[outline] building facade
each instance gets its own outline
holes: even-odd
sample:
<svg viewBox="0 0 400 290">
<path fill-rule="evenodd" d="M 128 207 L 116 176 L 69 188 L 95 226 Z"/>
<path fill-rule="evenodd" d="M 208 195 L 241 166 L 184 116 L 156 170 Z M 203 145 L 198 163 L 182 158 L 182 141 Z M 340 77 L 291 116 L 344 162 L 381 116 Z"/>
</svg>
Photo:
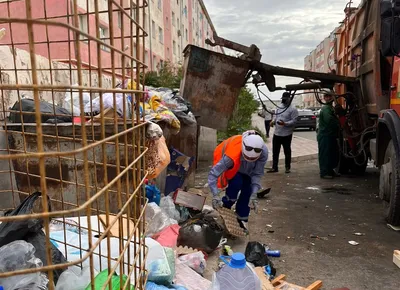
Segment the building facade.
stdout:
<svg viewBox="0 0 400 290">
<path fill-rule="evenodd" d="M 304 62 L 304 70 L 316 72 L 329 73 L 337 69 L 336 68 L 335 53 L 336 37 L 335 37 L 337 29 L 333 30 L 330 35 L 330 36 L 325 38 L 310 54 L 305 57 Z M 305 108 L 310 108 L 319 107 L 320 105 L 317 101 L 313 92 L 314 91 L 306 91 L 302 98 L 303 104 L 301 105 Z"/>
<path fill-rule="evenodd" d="M 207 38 L 212 39 L 215 29 L 203 1 L 199 0 L 147 0 L 148 5 L 142 13 L 136 13 L 135 9 L 130 7 L 131 0 L 122 0 L 120 6 L 124 8 L 126 13 L 122 13 L 120 9 L 113 3 L 107 0 L 77 0 L 78 12 L 78 24 L 72 15 L 74 0 L 41 0 L 32 8 L 32 19 L 46 19 L 64 23 L 75 27 L 79 26 L 79 30 L 89 35 L 96 36 L 95 1 L 97 2 L 100 22 L 99 33 L 100 37 L 105 43 L 110 44 L 112 35 L 115 39 L 113 46 L 130 55 L 137 56 L 141 53 L 148 70 L 158 70 L 166 60 L 174 64 L 183 63 L 183 51 L 188 44 L 193 44 L 204 48 L 223 53 L 223 49 L 219 47 L 212 47 L 205 44 Z M 42 25 L 34 25 L 35 41 L 35 53 L 47 58 L 64 62 L 76 62 L 76 54 L 73 42 L 75 35 L 68 27 L 56 26 L 48 28 Z M 9 24 L 0 24 L 0 28 L 4 28 L 8 31 L 1 42 L 6 45 L 13 43 L 16 48 L 29 50 L 28 41 L 28 32 L 25 24 L 13 23 Z M 97 67 L 97 43 L 80 34 L 80 54 L 82 63 L 88 66 Z M 20 18 L 26 16 L 24 0 L 7 3 L 0 3 L 0 17 L 13 18 Z M 130 29 L 128 14 L 141 25 L 148 34 L 143 43 L 139 43 L 139 52 L 136 43 L 131 43 L 132 36 L 137 32 Z M 110 49 L 105 46 L 101 46 L 101 63 L 104 68 L 110 68 L 112 64 Z M 122 59 L 114 59 L 114 67 L 122 68 Z M 111 20 L 108 12 L 110 8 L 116 11 L 112 15 L 113 26 L 109 24 Z M 45 39 L 51 39 L 50 44 Z"/>
</svg>

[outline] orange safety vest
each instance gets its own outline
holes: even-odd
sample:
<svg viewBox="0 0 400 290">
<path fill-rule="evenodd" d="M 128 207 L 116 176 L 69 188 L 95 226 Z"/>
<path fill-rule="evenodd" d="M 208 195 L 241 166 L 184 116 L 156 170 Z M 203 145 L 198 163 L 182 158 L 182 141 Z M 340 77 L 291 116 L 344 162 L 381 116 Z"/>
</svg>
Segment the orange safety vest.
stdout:
<svg viewBox="0 0 400 290">
<path fill-rule="evenodd" d="M 242 145 L 242 135 L 237 135 L 227 139 L 217 146 L 214 152 L 214 158 L 213 162 L 214 166 L 221 160 L 224 155 L 225 155 L 232 159 L 234 163 L 234 167 L 226 171 L 218 178 L 218 188 L 224 189 L 228 185 L 228 181 L 234 177 L 239 170 L 241 165 Z"/>
</svg>

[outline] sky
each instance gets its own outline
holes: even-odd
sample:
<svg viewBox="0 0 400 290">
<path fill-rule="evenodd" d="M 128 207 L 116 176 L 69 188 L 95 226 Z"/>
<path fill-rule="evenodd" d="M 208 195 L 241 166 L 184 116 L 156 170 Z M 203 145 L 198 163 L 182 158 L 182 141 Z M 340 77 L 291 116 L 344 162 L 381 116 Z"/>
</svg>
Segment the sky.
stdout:
<svg viewBox="0 0 400 290">
<path fill-rule="evenodd" d="M 262 56 L 262 62 L 274 65 L 300 69 L 304 69 L 304 59 L 335 27 L 339 26 L 339 22 L 344 19 L 344 9 L 349 0 L 251 0 L 203 0 L 213 23 L 219 36 L 247 46 L 254 44 L 260 48 Z M 299 79 L 279 77 L 276 84 L 280 86 L 291 83 L 299 83 Z M 280 98 L 282 92 L 271 93 L 264 89 L 266 94 L 274 99 Z M 356 7 L 361 0 L 355 0 L 352 6 Z"/>
</svg>

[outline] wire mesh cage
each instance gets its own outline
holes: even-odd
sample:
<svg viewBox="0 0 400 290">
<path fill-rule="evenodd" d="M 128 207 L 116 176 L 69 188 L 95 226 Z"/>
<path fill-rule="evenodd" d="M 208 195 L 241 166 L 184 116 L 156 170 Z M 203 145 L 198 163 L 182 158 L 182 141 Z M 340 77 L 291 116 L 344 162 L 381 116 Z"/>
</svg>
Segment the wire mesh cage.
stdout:
<svg viewBox="0 0 400 290">
<path fill-rule="evenodd" d="M 4 214 L 0 219 L 0 285 L 7 289 L 18 289 L 30 284 L 31 289 L 62 289 L 78 289 L 78 283 L 82 289 L 143 289 L 146 281 L 144 231 L 144 213 L 146 202 L 143 184 L 146 174 L 144 156 L 147 150 L 144 139 L 145 122 L 138 105 L 143 97 L 144 80 L 139 77 L 145 72 L 144 54 L 146 39 L 146 0 L 0 0 L 0 67 L 1 127 L 0 182 L 1 206 Z"/>
</svg>

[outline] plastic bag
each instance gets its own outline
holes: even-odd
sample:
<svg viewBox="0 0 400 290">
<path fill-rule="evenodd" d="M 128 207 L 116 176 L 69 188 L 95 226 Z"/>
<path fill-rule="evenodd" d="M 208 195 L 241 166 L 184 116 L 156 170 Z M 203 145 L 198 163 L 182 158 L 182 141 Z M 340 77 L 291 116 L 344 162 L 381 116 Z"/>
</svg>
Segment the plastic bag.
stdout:
<svg viewBox="0 0 400 290">
<path fill-rule="evenodd" d="M 12 241 L 11 243 L 0 248 L 0 271 L 1 273 L 25 269 L 42 267 L 42 261 L 35 256 L 35 249 L 33 245 L 22 240 Z M 0 285 L 4 287 L 5 290 L 24 289 L 47 289 L 48 280 L 46 276 L 39 272 L 34 273 L 12 276 L 4 278 L 0 278 Z"/>
<path fill-rule="evenodd" d="M 47 265 L 46 238 L 42 230 L 43 221 L 39 219 L 27 219 L 27 220 L 4 222 L 0 225 L 0 247 L 16 240 L 24 240 L 34 246 L 36 257 L 40 259 L 45 266 Z M 37 199 L 42 196 L 40 192 L 35 192 L 23 200 L 21 204 L 15 209 L 5 214 L 5 215 L 10 216 L 20 215 L 30 213 Z M 52 264 L 61 264 L 66 262 L 65 258 L 59 250 L 53 245 L 51 245 Z M 62 269 L 53 270 L 54 278 L 54 282 L 57 283 L 58 278 L 64 270 Z M 48 209 L 51 213 L 51 206 L 49 196 L 48 199 Z"/>
<path fill-rule="evenodd" d="M 184 264 L 188 266 L 192 269 L 198 273 L 202 275 L 204 272 L 206 268 L 206 262 L 204 254 L 199 251 L 197 252 L 181 256 L 178 259 Z"/>
<path fill-rule="evenodd" d="M 167 290 L 171 289 L 180 290 L 188 290 L 188 289 L 182 286 L 174 285 L 169 286 L 171 287 L 162 286 L 164 285 L 159 285 L 150 281 L 146 283 L 146 285 L 145 290 Z"/>
<path fill-rule="evenodd" d="M 108 270 L 108 269 L 101 271 L 97 276 L 96 276 L 94 281 L 95 285 L 94 284 L 94 289 L 97 290 L 103 289 L 104 285 L 106 285 L 107 280 L 109 275 Z M 122 285 L 120 284 L 121 280 L 119 276 L 115 274 L 114 274 L 111 279 L 112 283 L 112 290 L 117 290 L 122 289 L 128 279 L 129 278 L 125 275 L 122 276 Z M 130 285 L 125 289 L 127 289 L 134 290 L 134 286 Z M 90 290 L 92 289 L 91 285 L 88 285 L 85 290 Z M 110 290 L 109 285 L 107 285 L 106 290 Z"/>
<path fill-rule="evenodd" d="M 73 116 L 80 116 L 80 96 L 78 91 L 74 91 L 73 90 L 72 95 L 70 91 L 66 91 L 64 101 L 62 107 L 66 109 L 71 112 Z M 83 105 L 85 108 L 86 104 L 90 103 L 91 98 L 90 93 L 84 92 L 82 94 L 82 99 Z M 76 85 L 73 86 L 77 86 L 77 83 Z"/>
<path fill-rule="evenodd" d="M 209 289 L 211 286 L 211 281 L 208 280 L 204 278 L 189 267 L 178 260 L 177 259 L 176 266 L 176 276 L 175 283 L 183 286 L 190 290 L 202 290 Z"/>
<path fill-rule="evenodd" d="M 276 269 L 274 268 L 272 263 L 267 256 L 265 247 L 260 243 L 255 241 L 251 242 L 248 242 L 245 252 L 246 261 L 253 264 L 256 267 L 263 267 L 268 265 L 270 266 L 272 275 L 275 276 L 276 272 Z"/>
<path fill-rule="evenodd" d="M 201 250 L 209 254 L 215 250 L 218 246 L 223 235 L 224 231 L 223 227 L 211 216 L 203 213 L 201 213 L 183 223 L 179 232 L 178 245 L 182 246 L 186 246 Z"/>
<path fill-rule="evenodd" d="M 150 238 L 146 238 L 145 243 L 148 248 L 148 255 L 146 259 L 146 269 L 148 272 L 148 280 L 154 282 L 158 284 L 163 284 L 167 285 L 171 283 L 173 279 L 174 275 L 174 271 L 172 271 L 170 267 L 171 259 L 168 259 L 167 255 L 163 247 L 156 241 Z"/>
<path fill-rule="evenodd" d="M 80 267 L 72 266 L 67 269 L 67 270 L 63 272 L 58 281 L 56 285 L 56 290 L 82 290 L 86 288 L 91 281 L 90 271 L 90 267 L 84 267 L 81 271 Z M 73 283 L 70 282 L 73 281 Z"/>
<path fill-rule="evenodd" d="M 178 210 L 176 208 L 173 200 L 170 196 L 166 196 L 162 198 L 161 197 L 160 206 L 161 210 L 163 211 L 171 218 L 178 221 L 180 220 L 180 214 Z"/>
<path fill-rule="evenodd" d="M 164 212 L 161 209 L 157 204 L 153 203 L 149 203 L 147 207 L 146 206 L 145 217 L 147 221 L 149 221 L 148 227 L 146 232 L 146 236 L 152 236 L 155 234 L 160 232 L 167 227 L 174 224 L 177 224 L 178 222 L 168 217 L 168 215 Z"/>
<path fill-rule="evenodd" d="M 160 205 L 161 196 L 161 192 L 160 191 L 156 185 L 147 185 L 145 186 L 146 192 L 146 197 L 148 198 L 148 202 L 151 203 L 153 202 L 157 204 L 158 205 Z"/>
<path fill-rule="evenodd" d="M 106 93 L 102 95 L 103 103 L 103 109 L 105 110 L 109 108 L 112 108 L 116 110 L 119 116 L 124 117 L 122 116 L 126 116 L 126 118 L 131 118 L 132 114 L 131 109 L 131 104 L 129 101 L 128 97 L 121 93 L 116 93 L 115 96 L 116 108 L 114 108 L 114 94 L 112 93 Z M 86 104 L 84 109 L 85 113 L 95 113 L 100 112 L 100 96 L 96 97 L 93 101 Z M 124 101 L 125 103 L 125 112 L 124 109 Z"/>
<path fill-rule="evenodd" d="M 153 179 L 157 177 L 162 171 L 166 169 L 171 160 L 170 158 L 170 154 L 164 136 L 162 136 L 159 140 L 153 141 L 155 142 L 154 147 L 156 151 L 154 152 L 148 152 L 146 155 L 147 160 L 146 165 L 147 163 L 149 173 L 148 177 L 149 179 Z"/>
<path fill-rule="evenodd" d="M 156 140 L 160 139 L 163 135 L 163 132 L 160 126 L 154 123 L 150 122 L 149 123 L 146 129 L 146 138 L 150 140 Z"/>
</svg>

